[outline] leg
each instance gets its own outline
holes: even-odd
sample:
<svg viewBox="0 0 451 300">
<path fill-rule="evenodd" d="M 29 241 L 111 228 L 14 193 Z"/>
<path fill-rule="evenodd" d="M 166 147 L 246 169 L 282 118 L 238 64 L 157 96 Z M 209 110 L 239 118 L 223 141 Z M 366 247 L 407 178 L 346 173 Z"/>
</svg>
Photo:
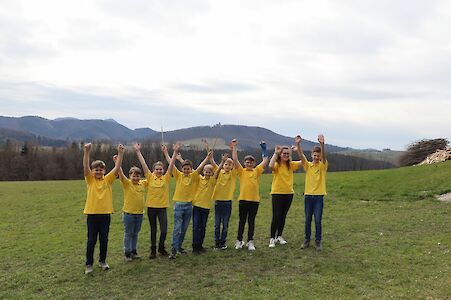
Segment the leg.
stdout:
<svg viewBox="0 0 451 300">
<path fill-rule="evenodd" d="M 209 213 L 210 210 L 208 209 L 203 209 L 202 213 L 201 214 L 201 221 L 199 225 L 200 227 L 200 248 L 202 248 L 205 236 Z"/>
<path fill-rule="evenodd" d="M 192 243 L 193 251 L 196 251 L 200 242 L 201 236 L 200 238 L 201 232 L 200 233 L 201 227 L 200 225 L 201 221 L 201 208 L 196 206 L 193 206 L 192 215 L 193 221 L 192 232 L 193 230 L 192 237 Z"/>
<path fill-rule="evenodd" d="M 158 218 L 160 227 L 160 231 L 159 248 L 163 250 L 164 250 L 165 246 L 165 242 L 167 234 L 168 228 L 167 213 L 167 209 L 165 208 L 160 208 L 162 209 L 158 209 Z"/>
<path fill-rule="evenodd" d="M 138 235 L 141 229 L 143 217 L 142 215 L 135 215 L 134 218 L 134 227 L 132 243 L 132 254 L 136 255 L 137 253 L 137 247 L 138 239 Z"/>
<path fill-rule="evenodd" d="M 124 253 L 126 257 L 130 257 L 132 250 L 132 243 L 134 227 L 134 222 L 133 217 L 132 215 L 127 213 L 123 213 L 124 233 Z"/>
<path fill-rule="evenodd" d="M 214 238 L 215 242 L 219 242 L 220 240 L 220 228 L 221 224 L 222 208 L 221 201 L 216 201 L 215 204 L 215 215 L 214 234 Z"/>
<path fill-rule="evenodd" d="M 271 227 L 271 238 L 275 239 L 278 235 L 281 235 L 277 232 L 280 225 L 280 221 L 282 214 L 282 206 L 281 202 L 283 201 L 283 195 L 277 194 L 273 194 L 272 197 L 272 209 L 273 213 Z"/>
<path fill-rule="evenodd" d="M 220 241 L 221 239 L 222 244 L 225 244 L 227 239 L 228 227 L 231 214 L 232 205 L 232 201 L 224 201 L 224 211 L 223 228 L 221 237 Z"/>
<path fill-rule="evenodd" d="M 282 201 L 282 210 L 281 212 L 279 226 L 277 230 L 278 231 L 277 235 L 280 236 L 282 236 L 283 231 L 285 224 L 286 217 L 292 202 L 293 196 L 293 194 L 286 194 L 285 196 L 284 194 L 284 199 Z"/>
<path fill-rule="evenodd" d="M 157 219 L 156 221 L 157 215 L 157 209 L 148 207 L 148 218 L 150 226 L 150 235 L 151 247 L 155 247 L 156 245 L 157 224 Z"/>
<path fill-rule="evenodd" d="M 241 200 L 239 202 L 239 221 L 237 239 L 238 241 L 242 241 L 243 239 L 243 234 L 246 220 L 248 211 L 247 210 L 247 201 Z"/>
<path fill-rule="evenodd" d="M 87 237 L 86 258 L 86 265 L 93 265 L 93 262 L 94 258 L 93 258 L 96 241 L 97 241 L 98 229 L 99 228 L 97 224 L 96 219 L 97 216 L 93 215 L 87 215 Z"/>
<path fill-rule="evenodd" d="M 111 217 L 108 213 L 108 215 L 102 215 L 101 218 L 100 229 L 99 233 L 100 247 L 100 253 L 99 262 L 104 262 L 106 261 L 108 242 L 109 229 L 110 225 Z"/>
<path fill-rule="evenodd" d="M 185 204 L 183 210 L 182 225 L 180 239 L 179 245 L 179 249 L 181 249 L 183 244 L 184 239 L 186 234 L 187 229 L 188 229 L 192 214 L 192 206 L 190 202 L 187 202 L 187 204 Z"/>
<path fill-rule="evenodd" d="M 174 225 L 172 239 L 172 252 L 175 253 L 180 247 L 180 243 L 179 245 L 181 235 L 183 216 L 183 208 L 176 201 L 174 208 Z"/>
<path fill-rule="evenodd" d="M 255 220 L 258 210 L 259 206 L 259 202 L 250 202 L 249 205 L 248 224 L 248 242 L 254 239 L 254 232 L 255 224 Z"/>
<path fill-rule="evenodd" d="M 311 236 L 311 225 L 313 213 L 313 204 L 312 197 L 314 196 L 306 195 L 305 194 L 304 201 L 305 219 L 305 240 L 308 241 L 310 240 Z"/>
<path fill-rule="evenodd" d="M 321 241 L 322 239 L 322 223 L 323 203 L 323 196 L 315 196 L 314 202 L 314 206 L 313 210 L 315 223 L 315 240 L 317 241 Z"/>
</svg>

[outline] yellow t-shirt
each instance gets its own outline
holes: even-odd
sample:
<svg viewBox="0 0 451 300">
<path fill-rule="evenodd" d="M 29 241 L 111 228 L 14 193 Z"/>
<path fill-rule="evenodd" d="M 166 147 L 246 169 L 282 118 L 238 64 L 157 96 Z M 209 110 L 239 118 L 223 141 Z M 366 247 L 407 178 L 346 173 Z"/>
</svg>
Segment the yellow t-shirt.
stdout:
<svg viewBox="0 0 451 300">
<path fill-rule="evenodd" d="M 306 172 L 305 179 L 305 186 L 304 195 L 327 195 L 326 188 L 326 175 L 328 167 L 327 159 L 325 163 L 321 161 L 317 164 L 313 164 L 312 162 L 308 162 L 302 166 Z"/>
<path fill-rule="evenodd" d="M 194 198 L 199 180 L 200 174 L 195 170 L 187 176 L 186 176 L 180 171 L 176 168 L 173 168 L 173 175 L 176 180 L 176 184 L 175 191 L 173 197 L 173 201 L 184 202 L 191 202 Z"/>
<path fill-rule="evenodd" d="M 163 176 L 158 177 L 151 172 L 147 172 L 146 175 L 147 185 L 146 183 L 147 189 L 147 197 L 146 206 L 153 208 L 165 208 L 169 207 L 169 199 L 170 177 L 171 179 L 170 173 L 166 172 Z"/>
<path fill-rule="evenodd" d="M 130 179 L 124 178 L 120 180 L 124 191 L 124 199 L 123 212 L 134 214 L 144 214 L 145 194 L 145 187 L 147 184 L 147 180 L 140 180 L 138 184 L 134 184 Z"/>
<path fill-rule="evenodd" d="M 233 195 L 235 190 L 237 173 L 236 169 L 232 169 L 231 171 L 227 172 L 222 169 L 217 179 L 216 185 L 213 194 L 212 199 L 213 201 L 220 200 L 225 201 L 229 200 L 233 200 Z"/>
<path fill-rule="evenodd" d="M 112 184 L 116 178 L 116 174 L 111 171 L 101 179 L 95 179 L 94 175 L 90 172 L 85 178 L 87 186 L 87 197 L 83 214 L 110 214 L 114 212 L 113 206 L 112 195 Z"/>
<path fill-rule="evenodd" d="M 209 176 L 211 177 L 207 180 L 204 176 L 200 176 L 200 179 L 198 185 L 196 194 L 192 203 L 195 206 L 207 209 L 210 209 L 212 205 L 212 195 L 214 191 L 216 180 L 214 176 Z"/>
<path fill-rule="evenodd" d="M 260 201 L 259 189 L 259 185 L 260 177 L 264 170 L 265 169 L 259 165 L 251 170 L 247 170 L 246 168 L 241 167 L 237 167 L 237 173 L 239 177 L 240 181 L 240 193 L 238 199 L 239 200 L 255 201 L 256 202 Z"/>
<path fill-rule="evenodd" d="M 273 172 L 273 177 L 271 189 L 271 194 L 294 194 L 293 183 L 293 172 L 300 168 L 301 164 L 298 162 L 291 161 L 289 170 L 285 163 L 280 164 L 276 162 L 273 169 L 272 174 Z"/>
</svg>

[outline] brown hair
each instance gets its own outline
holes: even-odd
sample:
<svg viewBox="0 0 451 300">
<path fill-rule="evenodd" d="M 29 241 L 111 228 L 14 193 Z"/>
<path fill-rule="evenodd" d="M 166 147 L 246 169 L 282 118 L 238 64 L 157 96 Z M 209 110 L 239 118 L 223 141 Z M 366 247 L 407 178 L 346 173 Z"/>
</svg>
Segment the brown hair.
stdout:
<svg viewBox="0 0 451 300">
<path fill-rule="evenodd" d="M 135 166 L 132 166 L 129 171 L 129 175 L 133 174 L 134 173 L 141 175 L 142 173 L 141 169 Z"/>
<path fill-rule="evenodd" d="M 152 167 L 152 170 L 156 170 L 154 169 L 158 166 L 160 166 L 164 168 L 164 164 L 160 161 L 158 161 L 154 163 Z"/>
<path fill-rule="evenodd" d="M 285 162 L 288 169 L 290 169 L 291 156 L 292 155 L 290 155 L 289 159 Z M 283 150 L 289 150 L 291 154 L 291 148 L 287 146 L 282 146 L 281 151 L 282 154 Z M 281 155 L 278 155 L 276 160 L 279 165 L 281 164 Z"/>
<path fill-rule="evenodd" d="M 321 153 L 322 151 L 321 152 L 321 147 L 319 146 L 314 146 L 312 149 L 312 154 L 314 152 Z"/>
<path fill-rule="evenodd" d="M 251 160 L 255 162 L 256 161 L 254 157 L 251 155 L 247 155 L 244 157 L 244 161 L 249 160 Z"/>
<path fill-rule="evenodd" d="M 101 160 L 96 160 L 91 163 L 91 168 L 94 169 L 98 167 L 103 168 L 101 169 L 105 169 L 106 168 L 106 164 Z"/>
<path fill-rule="evenodd" d="M 188 165 L 189 166 L 192 168 L 193 166 L 192 162 L 190 160 L 186 159 L 187 160 L 184 160 L 181 166 L 183 169 L 183 167 Z"/>
</svg>

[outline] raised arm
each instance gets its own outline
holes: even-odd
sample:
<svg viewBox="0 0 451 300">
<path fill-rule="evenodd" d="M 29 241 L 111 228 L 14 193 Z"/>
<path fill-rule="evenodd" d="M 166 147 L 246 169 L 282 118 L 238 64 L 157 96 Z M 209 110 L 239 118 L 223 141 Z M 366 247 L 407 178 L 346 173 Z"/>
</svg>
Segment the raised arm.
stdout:
<svg viewBox="0 0 451 300">
<path fill-rule="evenodd" d="M 139 161 L 143 169 L 144 175 L 144 176 L 150 171 L 143 156 L 141 152 L 141 146 L 139 143 L 135 143 L 134 145 L 134 149 L 138 158 Z"/>
<path fill-rule="evenodd" d="M 118 172 L 121 167 L 122 162 L 124 153 L 125 151 L 125 146 L 121 144 L 119 144 L 117 149 L 118 151 L 118 155 L 116 160 L 115 165 L 112 171 L 116 174 L 118 174 Z"/>
<path fill-rule="evenodd" d="M 173 154 L 169 162 L 169 164 L 168 168 L 166 172 L 169 172 L 170 175 L 173 176 L 173 173 L 172 173 L 174 166 L 177 155 L 178 156 L 181 145 L 178 141 L 173 147 Z"/>
<path fill-rule="evenodd" d="M 276 161 L 282 150 L 281 146 L 277 145 L 276 144 L 274 153 L 269 162 L 269 167 L 272 172 L 274 170 L 274 166 Z"/>
<path fill-rule="evenodd" d="M 162 144 L 161 147 L 161 149 L 163 153 L 168 164 L 170 163 L 171 157 L 169 155 L 168 150 L 166 146 L 167 145 Z"/>
<path fill-rule="evenodd" d="M 322 159 L 323 163 L 326 163 L 327 159 L 326 158 L 326 153 L 325 148 L 324 135 L 320 134 L 319 136 L 318 134 L 318 142 L 320 143 Z"/>
<path fill-rule="evenodd" d="M 207 162 L 211 160 L 212 153 L 211 149 L 210 151 L 208 151 L 207 155 L 204 160 L 200 163 L 196 170 L 199 174 L 200 173 Z"/>
<path fill-rule="evenodd" d="M 90 163 L 90 152 L 92 144 L 90 143 L 88 143 L 84 145 L 84 149 L 83 164 L 84 176 L 86 177 L 91 171 L 89 163 Z"/>
<path fill-rule="evenodd" d="M 213 150 L 209 150 L 209 152 L 211 152 L 210 162 L 212 165 L 215 171 L 218 167 L 219 167 L 214 159 L 214 154 Z"/>
<path fill-rule="evenodd" d="M 220 166 L 219 164 L 218 168 L 215 173 L 215 178 L 216 180 L 219 176 L 220 172 L 222 169 L 225 162 L 229 157 L 227 153 L 224 153 L 222 156 Z"/>
<path fill-rule="evenodd" d="M 120 167 L 117 173 L 119 175 L 119 179 L 122 180 L 127 179 L 127 178 L 124 173 L 122 167 Z M 116 163 L 118 156 L 119 155 L 114 155 L 113 157 L 113 161 Z"/>
<path fill-rule="evenodd" d="M 230 146 L 232 151 L 232 158 L 234 162 L 235 167 L 238 168 L 242 168 L 242 166 L 239 161 L 238 158 L 237 149 L 237 145 L 238 141 L 235 139 L 234 138 L 231 142 Z"/>
<path fill-rule="evenodd" d="M 178 152 L 176 158 L 176 160 L 180 162 L 182 165 L 184 162 L 184 158 L 183 160 L 182 156 L 180 152 Z"/>
<path fill-rule="evenodd" d="M 262 162 L 258 165 L 260 166 L 264 169 L 268 163 L 269 159 L 268 157 L 268 153 L 265 141 L 263 139 L 260 144 L 260 146 L 262 150 Z"/>
<path fill-rule="evenodd" d="M 295 138 L 296 151 L 298 155 L 301 160 L 303 165 L 305 165 L 307 163 L 307 159 L 305 155 L 301 146 L 301 143 L 302 139 L 300 135 L 297 135 Z"/>
</svg>

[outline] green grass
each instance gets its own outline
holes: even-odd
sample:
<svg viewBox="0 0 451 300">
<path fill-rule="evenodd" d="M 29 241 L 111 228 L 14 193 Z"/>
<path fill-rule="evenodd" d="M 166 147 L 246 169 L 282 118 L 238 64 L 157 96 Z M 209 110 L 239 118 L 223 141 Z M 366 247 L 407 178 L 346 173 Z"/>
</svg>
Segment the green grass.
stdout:
<svg viewBox="0 0 451 300">
<path fill-rule="evenodd" d="M 268 249 L 269 230 L 271 219 L 271 206 L 269 194 L 271 175 L 263 175 L 261 191 L 262 199 L 256 222 L 256 252 L 251 254 L 247 250 L 237 251 L 233 248 L 238 222 L 237 203 L 234 203 L 229 234 L 229 249 L 222 251 L 209 251 L 200 257 L 189 254 L 174 261 L 163 258 L 124 263 L 122 253 L 123 226 L 119 212 L 122 206 L 122 190 L 117 182 L 114 187 L 114 203 L 117 213 L 112 216 L 108 257 L 111 270 L 105 273 L 96 267 L 93 276 L 84 276 L 84 254 L 86 242 L 86 222 L 82 212 L 86 194 L 84 181 L 0 182 L 1 221 L 0 226 L 0 299 L 22 299 L 147 298 L 175 299 L 186 298 L 259 299 L 340 298 L 387 299 L 394 298 L 443 299 L 451 297 L 451 204 L 435 200 L 434 195 L 451 191 L 451 162 L 434 165 L 376 171 L 329 173 L 328 178 L 329 195 L 326 199 L 323 220 L 324 251 L 317 254 L 314 249 L 300 250 L 303 237 L 303 174 L 296 175 L 296 196 L 288 216 L 284 235 L 289 244 Z M 146 218 L 139 239 L 139 252 L 147 257 L 149 241 L 149 226 Z M 213 211 L 208 222 L 206 245 L 213 245 Z M 168 209 L 170 225 L 167 243 L 169 248 L 172 226 L 172 210 Z M 191 242 L 191 226 L 183 245 L 188 249 Z"/>
</svg>

